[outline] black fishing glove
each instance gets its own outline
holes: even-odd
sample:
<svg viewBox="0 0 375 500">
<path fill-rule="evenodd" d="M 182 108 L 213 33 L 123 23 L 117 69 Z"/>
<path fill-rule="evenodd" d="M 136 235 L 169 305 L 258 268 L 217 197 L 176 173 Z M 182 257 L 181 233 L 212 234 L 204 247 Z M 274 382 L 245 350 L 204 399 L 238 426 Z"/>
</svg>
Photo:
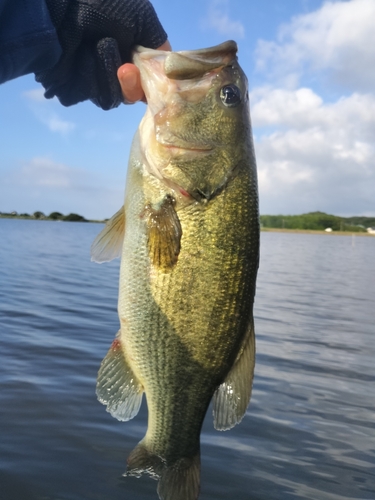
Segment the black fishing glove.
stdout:
<svg viewBox="0 0 375 500">
<path fill-rule="evenodd" d="M 63 105 L 69 106 L 88 99 L 103 109 L 107 110 L 118 106 L 123 100 L 121 89 L 117 76 L 117 68 L 126 62 L 131 62 L 131 50 L 134 45 L 141 45 L 155 49 L 162 45 L 166 40 L 167 36 L 160 23 L 154 9 L 148 0 L 45 0 L 53 23 L 56 29 L 63 52 L 57 64 L 49 69 L 36 73 L 36 80 L 46 88 L 45 98 L 57 97 Z"/>
</svg>

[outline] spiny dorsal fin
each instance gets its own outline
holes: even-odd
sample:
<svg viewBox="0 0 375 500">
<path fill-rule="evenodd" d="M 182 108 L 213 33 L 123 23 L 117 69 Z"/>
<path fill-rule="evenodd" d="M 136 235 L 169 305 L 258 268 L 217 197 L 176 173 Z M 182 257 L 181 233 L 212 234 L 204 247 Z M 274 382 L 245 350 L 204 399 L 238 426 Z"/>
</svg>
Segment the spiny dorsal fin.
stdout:
<svg viewBox="0 0 375 500">
<path fill-rule="evenodd" d="M 99 401 L 103 404 L 107 406 L 106 410 L 114 417 L 121 421 L 128 421 L 137 415 L 142 401 L 143 387 L 138 381 L 125 357 L 120 340 L 117 337 L 113 342 L 107 354 L 101 364 L 98 374 L 96 392 Z"/>
<path fill-rule="evenodd" d="M 218 430 L 227 430 L 233 427 L 241 421 L 245 413 L 250 400 L 253 380 L 255 361 L 255 338 L 253 320 L 251 324 L 244 340 L 243 346 L 234 364 L 223 383 L 217 389 L 214 395 L 213 400 L 214 428 Z"/>
<path fill-rule="evenodd" d="M 121 256 L 121 253 L 125 230 L 125 216 L 124 207 L 123 206 L 106 224 L 104 228 L 95 239 L 91 246 L 91 260 L 98 263 L 107 262 Z"/>
<path fill-rule="evenodd" d="M 176 264 L 180 250 L 180 243 L 182 232 L 181 225 L 174 207 L 176 201 L 168 194 L 164 199 L 159 209 L 155 209 L 150 205 L 145 206 L 145 215 L 148 231 L 148 246 L 150 258 L 153 265 L 165 271 L 169 270 Z"/>
</svg>

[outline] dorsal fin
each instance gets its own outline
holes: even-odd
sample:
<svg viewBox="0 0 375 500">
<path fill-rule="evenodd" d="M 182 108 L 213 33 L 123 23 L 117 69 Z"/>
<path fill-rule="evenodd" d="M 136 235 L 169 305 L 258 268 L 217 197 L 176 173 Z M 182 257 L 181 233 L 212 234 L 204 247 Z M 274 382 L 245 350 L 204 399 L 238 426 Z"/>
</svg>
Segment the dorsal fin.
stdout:
<svg viewBox="0 0 375 500">
<path fill-rule="evenodd" d="M 121 256 L 121 253 L 125 230 L 125 216 L 124 207 L 121 208 L 112 218 L 108 220 L 104 228 L 95 239 L 91 246 L 91 260 L 98 263 L 107 262 Z"/>
</svg>

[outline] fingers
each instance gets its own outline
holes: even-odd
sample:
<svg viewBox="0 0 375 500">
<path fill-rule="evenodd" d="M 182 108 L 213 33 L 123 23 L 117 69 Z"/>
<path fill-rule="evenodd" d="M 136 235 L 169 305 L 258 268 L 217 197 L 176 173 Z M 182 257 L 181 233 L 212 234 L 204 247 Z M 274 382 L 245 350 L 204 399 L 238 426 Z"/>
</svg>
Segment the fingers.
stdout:
<svg viewBox="0 0 375 500">
<path fill-rule="evenodd" d="M 141 85 L 141 81 L 139 69 L 133 64 L 129 63 L 126 63 L 118 68 L 117 74 L 121 87 L 125 102 L 128 103 L 133 103 L 141 100 L 145 102 L 145 96 Z M 163 50 L 168 51 L 172 50 L 171 46 L 168 40 L 156 50 Z"/>
<path fill-rule="evenodd" d="M 132 103 L 136 102 L 140 100 L 144 100 L 145 96 L 141 85 L 140 74 L 139 69 L 135 65 L 130 63 L 127 63 L 119 67 L 117 74 L 121 87 L 125 102 L 126 103 Z"/>
</svg>

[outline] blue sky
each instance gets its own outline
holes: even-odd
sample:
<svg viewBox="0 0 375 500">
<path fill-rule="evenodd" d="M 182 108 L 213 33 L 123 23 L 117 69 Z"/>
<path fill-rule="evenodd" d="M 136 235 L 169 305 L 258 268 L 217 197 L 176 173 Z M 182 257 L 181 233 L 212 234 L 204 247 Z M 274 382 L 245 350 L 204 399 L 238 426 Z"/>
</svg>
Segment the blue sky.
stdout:
<svg viewBox="0 0 375 500">
<path fill-rule="evenodd" d="M 258 2 L 247 0 L 154 0 L 153 4 L 175 50 L 186 50 L 212 46 L 229 39 L 235 39 L 239 46 L 239 60 L 249 80 L 251 109 L 259 176 L 260 206 L 262 214 L 296 214 L 319 210 L 339 215 L 375 215 L 375 31 L 373 24 L 375 17 L 375 0 L 356 0 L 324 2 L 316 0 L 265 0 Z M 56 100 L 44 100 L 42 88 L 29 75 L 2 85 L 0 89 L 0 211 L 32 212 L 40 210 L 47 214 L 56 210 L 63 213 L 76 212 L 88 218 L 109 218 L 122 205 L 127 165 L 131 141 L 145 110 L 145 105 L 140 103 L 105 112 L 87 102 L 66 109 Z"/>
</svg>

